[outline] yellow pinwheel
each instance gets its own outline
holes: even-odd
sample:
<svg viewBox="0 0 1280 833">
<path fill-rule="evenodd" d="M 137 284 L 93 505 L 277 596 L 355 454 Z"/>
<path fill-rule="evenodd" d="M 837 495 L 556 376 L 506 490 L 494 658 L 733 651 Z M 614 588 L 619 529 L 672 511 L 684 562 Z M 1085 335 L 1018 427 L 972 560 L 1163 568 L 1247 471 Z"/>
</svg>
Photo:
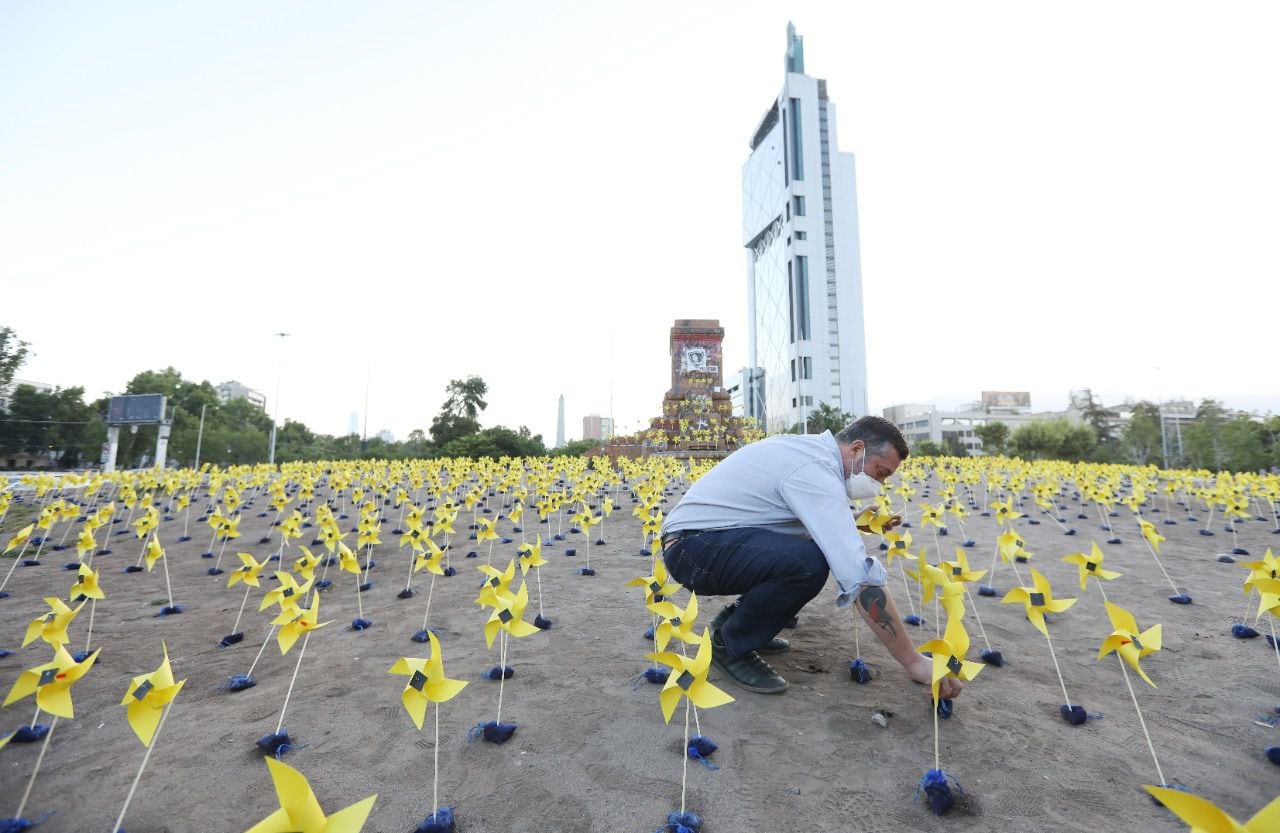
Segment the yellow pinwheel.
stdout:
<svg viewBox="0 0 1280 833">
<path fill-rule="evenodd" d="M 1014 500 L 1011 498 L 1006 501 L 992 501 L 991 506 L 994 511 L 995 520 L 1002 526 L 1022 517 L 1022 514 L 1014 509 Z"/>
<path fill-rule="evenodd" d="M 319 564 L 319 559 L 313 555 L 306 545 L 299 546 L 303 554 L 294 561 L 292 570 L 299 575 L 305 580 L 309 581 L 313 579 L 315 569 Z"/>
<path fill-rule="evenodd" d="M 494 639 L 500 630 L 505 631 L 515 637 L 524 637 L 540 632 L 536 626 L 523 620 L 524 612 L 528 602 L 527 584 L 522 583 L 514 597 L 498 596 L 498 603 L 485 625 L 484 630 L 487 646 L 492 648 Z"/>
<path fill-rule="evenodd" d="M 1160 554 L 1160 543 L 1164 541 L 1165 537 L 1159 534 L 1154 524 L 1148 521 L 1139 519 L 1142 536 L 1156 553 Z"/>
<path fill-rule="evenodd" d="M 541 535 L 537 534 L 536 542 L 520 544 L 517 548 L 518 561 L 522 575 L 527 575 L 529 569 L 543 566 L 549 563 L 541 556 L 542 544 Z"/>
<path fill-rule="evenodd" d="M 1178 789 L 1144 785 L 1144 789 L 1172 813 L 1190 826 L 1191 833 L 1273 833 L 1280 828 L 1280 796 L 1274 799 L 1259 811 L 1246 823 L 1242 824 L 1206 799 Z"/>
<path fill-rule="evenodd" d="M 1087 555 L 1083 553 L 1073 553 L 1063 557 L 1062 561 L 1077 565 L 1081 591 L 1087 590 L 1087 581 L 1091 575 L 1099 580 L 1111 580 L 1120 577 L 1120 573 L 1104 569 L 1102 565 L 1104 555 L 1096 543 L 1092 542 L 1091 554 Z"/>
<path fill-rule="evenodd" d="M 446 552 L 428 537 L 424 540 L 426 551 L 419 552 L 415 559 L 413 572 L 417 573 L 424 569 L 436 575 L 444 575 L 444 570 L 441 565 Z"/>
<path fill-rule="evenodd" d="M 945 505 L 941 503 L 936 506 L 928 504 L 923 505 L 921 511 L 921 520 L 922 526 L 927 526 L 942 527 L 944 524 L 943 514 L 944 516 Z"/>
<path fill-rule="evenodd" d="M 375 794 L 326 817 L 307 779 L 298 771 L 273 757 L 267 757 L 266 761 L 281 807 L 263 820 L 249 829 L 246 833 L 359 833 L 368 817 L 377 798 Z"/>
<path fill-rule="evenodd" d="M 665 720 L 669 723 L 677 705 L 682 697 L 686 697 L 697 707 L 707 709 L 733 702 L 734 698 L 708 681 L 707 677 L 711 660 L 712 647 L 709 628 L 704 628 L 701 636 L 688 641 L 699 646 L 695 655 L 691 658 L 675 652 L 662 651 L 648 654 L 646 658 L 667 665 L 672 669 L 667 681 L 659 696 L 661 706 Z"/>
<path fill-rule="evenodd" d="M 892 564 L 894 557 L 910 557 L 910 550 L 912 543 L 912 537 L 910 531 L 904 530 L 901 532 L 891 531 L 884 534 L 884 538 L 888 548 L 886 558 L 886 564 Z"/>
<path fill-rule="evenodd" d="M 1043 635 L 1049 636 L 1044 617 L 1044 613 L 1060 613 L 1071 607 L 1078 600 L 1074 598 L 1064 599 L 1054 599 L 1049 581 L 1036 568 L 1031 568 L 1034 586 L 1030 588 L 1024 587 L 1016 587 L 1009 591 L 1001 601 L 1005 603 L 1019 602 L 1023 603 L 1028 618 Z"/>
<path fill-rule="evenodd" d="M 651 611 L 660 615 L 667 615 L 661 610 L 655 610 L 653 606 L 659 603 L 654 597 L 666 597 L 678 591 L 681 585 L 671 579 L 661 558 L 654 558 L 653 563 L 653 573 L 647 576 L 638 577 L 628 582 L 626 586 L 631 587 L 643 587 L 645 591 L 645 604 Z M 674 610 L 674 605 L 664 610 Z"/>
<path fill-rule="evenodd" d="M 965 660 L 970 644 L 969 636 L 962 622 L 962 616 L 949 616 L 943 638 L 931 640 L 920 646 L 919 651 L 932 653 L 932 690 L 935 703 L 939 697 L 939 685 L 941 680 L 949 675 L 964 681 L 972 680 L 986 665 Z"/>
<path fill-rule="evenodd" d="M 80 663 L 76 662 L 63 646 L 56 644 L 54 659 L 48 663 L 23 671 L 13 685 L 3 704 L 7 706 L 34 693 L 38 707 L 51 714 L 70 719 L 74 717 L 73 705 L 70 694 L 70 687 L 87 673 L 94 663 L 101 649 L 96 650 Z"/>
<path fill-rule="evenodd" d="M 136 735 L 145 747 L 149 746 L 155 734 L 164 707 L 174 699 L 185 683 L 185 680 L 175 682 L 167 653 L 167 647 L 162 641 L 163 660 L 160 666 L 153 672 L 133 677 L 120 705 L 127 706 L 127 718 Z"/>
<path fill-rule="evenodd" d="M 694 627 L 698 612 L 697 594 L 691 592 L 689 602 L 683 610 L 673 604 L 667 613 L 659 613 L 665 618 L 655 629 L 655 644 L 660 650 L 664 650 L 671 638 L 675 637 L 688 644 L 695 644 L 698 638 L 695 634 Z"/>
<path fill-rule="evenodd" d="M 1130 612 L 1107 600 L 1105 606 L 1114 630 L 1103 642 L 1098 655 L 1098 660 L 1114 651 L 1138 673 L 1152 688 L 1156 685 L 1139 665 L 1139 660 L 1161 649 L 1161 625 L 1157 624 L 1140 633 L 1136 620 Z"/>
<path fill-rule="evenodd" d="M 276 571 L 275 575 L 279 582 L 277 587 L 265 593 L 258 610 L 263 610 L 276 603 L 283 611 L 297 606 L 298 601 L 306 596 L 311 587 L 311 582 L 307 581 L 304 585 L 298 585 L 291 574 L 281 571 Z"/>
<path fill-rule="evenodd" d="M 224 541 L 241 536 L 238 530 L 238 525 L 241 520 L 239 514 L 231 517 L 225 517 L 221 518 L 217 527 L 217 537 L 222 538 Z"/>
<path fill-rule="evenodd" d="M 86 554 L 95 551 L 97 547 L 93 532 L 87 523 L 79 534 L 76 545 L 77 557 L 82 560 Z"/>
<path fill-rule="evenodd" d="M 864 532 L 884 535 L 885 527 L 893 518 L 893 514 L 877 503 L 862 510 L 855 521 L 857 528 Z"/>
<path fill-rule="evenodd" d="M 978 581 L 986 574 L 987 570 L 971 570 L 967 560 L 967 555 L 964 548 L 957 546 L 955 550 L 955 561 L 941 561 L 940 566 L 948 575 L 952 582 L 962 583 Z"/>
<path fill-rule="evenodd" d="M 165 551 L 161 546 L 157 537 L 154 536 L 149 539 L 145 552 L 145 559 L 148 571 L 151 571 L 160 558 L 164 557 Z"/>
<path fill-rule="evenodd" d="M 83 598 L 92 599 L 105 599 L 105 594 L 99 585 L 99 574 L 83 562 L 79 567 L 76 581 L 72 585 L 68 597 L 70 601 L 77 601 Z"/>
<path fill-rule="evenodd" d="M 1010 529 L 998 536 L 997 541 L 1000 556 L 1005 562 L 1027 563 L 1033 555 L 1024 549 L 1025 542 L 1019 534 Z"/>
<path fill-rule="evenodd" d="M 421 553 L 425 548 L 425 541 L 430 540 L 420 523 L 414 523 L 411 519 L 408 523 L 408 528 L 400 537 L 400 546 L 410 545 L 415 552 Z"/>
<path fill-rule="evenodd" d="M 70 641 L 67 635 L 67 628 L 84 605 L 83 601 L 74 609 L 70 608 L 57 597 L 46 597 L 45 600 L 51 610 L 33 620 L 29 624 L 22 644 L 24 647 L 38 638 L 55 647 L 66 644 Z"/>
<path fill-rule="evenodd" d="M 479 595 L 475 600 L 476 604 L 487 607 L 497 607 L 505 601 L 509 601 L 512 597 L 509 586 L 515 575 L 516 565 L 512 558 L 504 570 L 500 571 L 489 565 L 479 565 L 478 569 L 486 575 L 486 579 L 482 587 Z"/>
<path fill-rule="evenodd" d="M 227 587 L 231 587 L 240 582 L 255 587 L 260 587 L 259 577 L 267 562 L 266 558 L 262 563 L 257 562 L 251 554 L 246 552 L 237 552 L 238 557 L 242 563 L 241 567 L 232 571 L 228 577 Z"/>
<path fill-rule="evenodd" d="M 387 673 L 410 676 L 401 696 L 404 707 L 418 729 L 422 728 L 428 702 L 441 703 L 453 698 L 469 684 L 465 681 L 447 678 L 444 671 L 440 645 L 434 634 L 428 631 L 431 654 L 428 659 L 401 657 Z"/>
<path fill-rule="evenodd" d="M 282 655 L 286 654 L 300 637 L 329 623 L 318 623 L 320 593 L 317 591 L 312 594 L 312 604 L 310 608 L 304 608 L 297 606 L 285 609 L 272 623 L 282 625 L 277 637 L 280 650 Z"/>
<path fill-rule="evenodd" d="M 16 548 L 26 545 L 35 529 L 34 523 L 24 527 L 12 536 L 4 552 L 7 553 Z"/>
<path fill-rule="evenodd" d="M 497 541 L 499 536 L 496 531 L 496 519 L 479 519 L 477 526 L 476 537 L 477 543 L 482 543 L 488 541 Z"/>
</svg>

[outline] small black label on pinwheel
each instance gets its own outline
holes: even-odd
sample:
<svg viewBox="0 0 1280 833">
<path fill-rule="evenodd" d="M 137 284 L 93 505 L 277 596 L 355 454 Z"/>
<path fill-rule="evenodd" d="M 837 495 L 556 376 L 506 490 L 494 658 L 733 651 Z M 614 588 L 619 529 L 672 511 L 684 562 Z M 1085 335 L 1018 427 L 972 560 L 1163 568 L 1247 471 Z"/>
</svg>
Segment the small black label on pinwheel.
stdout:
<svg viewBox="0 0 1280 833">
<path fill-rule="evenodd" d="M 1045 603 L 1045 598 L 1044 593 L 1034 592 L 1029 594 L 1029 603 L 1033 606 L 1043 606 Z"/>
<path fill-rule="evenodd" d="M 957 658 L 953 656 L 947 662 L 948 670 L 952 673 L 958 675 L 962 669 L 962 662 Z"/>
<path fill-rule="evenodd" d="M 952 576 L 958 576 L 962 575 L 963 571 L 960 566 L 954 566 L 952 569 Z"/>
<path fill-rule="evenodd" d="M 1138 636 L 1132 635 L 1130 638 L 1133 645 L 1135 647 L 1141 651 L 1144 647 L 1140 640 Z"/>
<path fill-rule="evenodd" d="M 679 627 L 682 623 L 681 617 L 675 617 L 671 619 L 670 618 L 669 622 L 672 626 Z"/>
<path fill-rule="evenodd" d="M 655 581 L 649 584 L 649 588 L 652 592 L 657 593 L 661 588 L 661 584 Z"/>
<path fill-rule="evenodd" d="M 1099 565 L 1095 562 L 1090 561 L 1085 564 L 1087 571 L 1091 572 L 1095 572 Z"/>
<path fill-rule="evenodd" d="M 428 678 L 420 671 L 415 671 L 409 682 L 409 686 L 420 692 L 422 691 Z"/>
<path fill-rule="evenodd" d="M 56 678 L 58 671 L 55 667 L 43 670 L 37 683 L 40 686 L 44 686 L 53 682 Z"/>
<path fill-rule="evenodd" d="M 147 694 L 152 690 L 153 686 L 152 682 L 149 680 L 145 680 L 139 684 L 132 693 L 133 698 L 140 701 L 144 699 Z"/>
<path fill-rule="evenodd" d="M 513 618 L 513 617 L 510 611 L 506 609 L 502 609 L 504 610 L 499 611 L 498 616 L 499 620 L 504 624 L 509 623 Z"/>
<path fill-rule="evenodd" d="M 692 673 L 686 670 L 680 676 L 676 681 L 678 686 L 683 690 L 687 691 L 692 684 L 696 679 Z"/>
<path fill-rule="evenodd" d="M 282 594 L 285 598 L 291 597 L 294 593 L 293 588 L 285 588 Z"/>
</svg>

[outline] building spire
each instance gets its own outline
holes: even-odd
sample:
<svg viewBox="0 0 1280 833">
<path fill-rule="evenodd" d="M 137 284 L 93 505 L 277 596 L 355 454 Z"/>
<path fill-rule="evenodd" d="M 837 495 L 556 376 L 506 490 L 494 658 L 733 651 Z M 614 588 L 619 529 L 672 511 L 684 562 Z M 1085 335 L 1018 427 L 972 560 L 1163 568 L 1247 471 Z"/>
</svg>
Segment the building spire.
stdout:
<svg viewBox="0 0 1280 833">
<path fill-rule="evenodd" d="M 805 74 L 804 61 L 803 38 L 796 35 L 794 24 L 788 21 L 787 30 L 787 48 L 785 60 L 786 72 L 793 73 Z"/>
</svg>

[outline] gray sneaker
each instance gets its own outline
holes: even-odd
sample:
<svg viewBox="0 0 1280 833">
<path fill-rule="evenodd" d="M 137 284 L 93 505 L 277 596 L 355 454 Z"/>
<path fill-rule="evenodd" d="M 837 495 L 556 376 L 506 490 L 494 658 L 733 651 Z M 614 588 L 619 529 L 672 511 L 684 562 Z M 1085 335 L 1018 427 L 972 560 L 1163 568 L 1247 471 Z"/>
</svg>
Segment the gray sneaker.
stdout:
<svg viewBox="0 0 1280 833">
<path fill-rule="evenodd" d="M 768 654 L 775 654 L 789 651 L 791 646 L 789 641 L 776 635 L 762 646 L 757 649 L 757 653 Z M 724 606 L 713 619 L 710 626 L 713 632 L 718 631 L 737 608 L 739 602 L 735 601 Z"/>
<path fill-rule="evenodd" d="M 712 664 L 727 675 L 739 686 L 751 692 L 766 694 L 775 694 L 784 692 L 790 684 L 754 651 L 738 657 L 730 657 L 718 629 L 712 632 Z"/>
</svg>

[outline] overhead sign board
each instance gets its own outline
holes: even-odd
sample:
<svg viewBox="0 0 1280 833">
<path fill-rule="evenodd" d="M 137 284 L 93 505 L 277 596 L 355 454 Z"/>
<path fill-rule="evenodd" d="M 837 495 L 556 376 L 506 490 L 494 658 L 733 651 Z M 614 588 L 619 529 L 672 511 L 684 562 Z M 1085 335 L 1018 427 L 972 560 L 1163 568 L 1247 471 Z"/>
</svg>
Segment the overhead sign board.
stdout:
<svg viewBox="0 0 1280 833">
<path fill-rule="evenodd" d="M 107 420 L 107 425 L 154 424 L 164 422 L 166 396 L 161 394 L 115 396 L 110 399 Z"/>
</svg>

